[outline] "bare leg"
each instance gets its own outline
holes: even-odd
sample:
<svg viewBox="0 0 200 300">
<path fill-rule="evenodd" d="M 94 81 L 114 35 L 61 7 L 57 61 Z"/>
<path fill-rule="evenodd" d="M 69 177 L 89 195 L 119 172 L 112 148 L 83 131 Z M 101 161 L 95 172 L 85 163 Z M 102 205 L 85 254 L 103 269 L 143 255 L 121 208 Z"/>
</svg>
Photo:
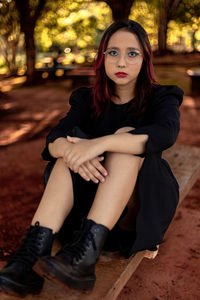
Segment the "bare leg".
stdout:
<svg viewBox="0 0 200 300">
<path fill-rule="evenodd" d="M 108 171 L 108 175 L 104 183 L 100 183 L 94 200 L 91 208 L 87 217 L 95 221 L 96 222 L 104 225 L 110 229 L 112 229 L 118 220 L 124 208 L 128 203 L 128 214 L 118 223 L 123 229 L 130 230 L 134 225 L 134 215 L 135 217 L 138 209 L 138 194 L 137 191 L 134 191 L 138 174 L 141 167 L 144 159 L 136 156 L 126 154 L 116 153 L 108 153 L 105 163 L 105 167 Z M 145 257 L 151 259 L 155 258 L 159 251 L 150 251 L 146 250 Z M 133 203 L 135 199 L 137 203 Z"/>
<path fill-rule="evenodd" d="M 133 231 L 135 227 L 136 218 L 139 208 L 139 199 L 138 188 L 137 183 L 134 190 L 134 191 L 129 200 L 127 205 L 128 211 L 126 215 L 119 221 L 119 226 L 124 230 L 129 231 Z"/>
<path fill-rule="evenodd" d="M 59 231 L 65 219 L 71 210 L 73 206 L 73 190 L 72 181 L 69 169 L 67 167 L 62 158 L 58 158 L 51 173 L 39 205 L 31 223 L 34 225 L 36 221 L 39 221 L 41 226 L 44 226 L 53 229 L 54 233 Z"/>
<path fill-rule="evenodd" d="M 104 183 L 100 183 L 94 200 L 91 208 L 88 215 L 88 219 L 92 219 L 96 222 L 104 225 L 110 229 L 112 229 L 118 220 L 120 216 L 128 202 L 133 192 L 138 174 L 141 164 L 142 158 L 133 155 L 118 153 L 107 153 L 105 164 L 105 167 L 109 174 L 106 178 L 106 180 Z"/>
</svg>

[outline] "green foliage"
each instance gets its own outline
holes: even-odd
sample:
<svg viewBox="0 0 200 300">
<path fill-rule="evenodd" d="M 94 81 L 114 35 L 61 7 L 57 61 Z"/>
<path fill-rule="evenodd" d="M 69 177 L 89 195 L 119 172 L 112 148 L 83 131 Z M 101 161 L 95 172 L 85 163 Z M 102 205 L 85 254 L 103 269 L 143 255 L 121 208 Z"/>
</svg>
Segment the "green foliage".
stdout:
<svg viewBox="0 0 200 300">
<path fill-rule="evenodd" d="M 197 28 L 197 22 L 200 22 L 200 1 L 198 0 L 182 0 L 178 8 L 175 16 L 175 20 L 180 23 L 185 24 L 190 24 L 195 27 L 196 30 Z"/>
<path fill-rule="evenodd" d="M 18 44 L 20 39 L 20 35 L 19 16 L 18 14 L 15 6 L 15 2 L 11 0 L 1 0 L 0 3 L 0 46 L 1 52 L 4 58 L 4 63 L 6 64 L 9 69 L 11 73 L 16 71 L 17 68 L 15 59 L 16 57 L 16 53 Z"/>
<path fill-rule="evenodd" d="M 190 51 L 194 48 L 200 51 L 200 4 L 199 0 L 182 0 L 175 13 L 172 20 L 168 23 L 167 42 L 168 46 L 173 47 L 178 51 Z M 133 4 L 129 18 L 134 20 L 140 23 L 144 27 L 148 34 L 150 39 L 151 45 L 155 48 L 159 42 L 157 37 L 158 33 L 159 11 L 161 8 L 163 0 L 135 0 L 134 4 Z"/>
<path fill-rule="evenodd" d="M 14 1 L 10 0 L 1 0 L 0 3 L 0 34 L 3 35 L 9 35 L 14 34 L 17 32 L 19 32 L 19 16 L 16 10 L 15 3 Z"/>
<path fill-rule="evenodd" d="M 157 34 L 158 30 L 157 26 L 158 22 L 158 10 L 157 5 L 158 1 L 153 1 L 147 0 L 149 1 L 144 1 L 136 0 L 133 5 L 131 11 L 129 18 L 136 21 L 142 25 L 148 34 L 152 46 L 158 45 L 157 44 Z"/>
<path fill-rule="evenodd" d="M 102 33 L 107 26 L 112 21 L 111 12 L 108 6 L 104 2 L 98 3 L 91 1 L 88 2 L 83 0 L 74 1 L 72 0 L 55 1 L 49 0 L 46 6 L 46 8 L 38 22 L 35 31 L 35 37 L 38 48 L 42 51 L 48 51 L 52 47 L 56 47 L 63 50 L 67 47 L 77 50 L 92 49 L 97 46 Z"/>
<path fill-rule="evenodd" d="M 183 38 L 185 43 L 188 48 L 188 50 L 196 50 L 200 51 L 200 4 L 199 0 L 182 0 L 175 15 L 175 20 L 178 25 L 179 25 L 179 30 L 184 33 L 182 33 Z"/>
</svg>

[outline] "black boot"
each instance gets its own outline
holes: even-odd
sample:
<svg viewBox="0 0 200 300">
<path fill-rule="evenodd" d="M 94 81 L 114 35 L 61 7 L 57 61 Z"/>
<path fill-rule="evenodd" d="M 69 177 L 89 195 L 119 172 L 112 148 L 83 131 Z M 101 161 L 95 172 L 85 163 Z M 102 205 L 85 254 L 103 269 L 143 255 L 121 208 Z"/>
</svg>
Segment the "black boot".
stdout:
<svg viewBox="0 0 200 300">
<path fill-rule="evenodd" d="M 53 239 L 53 235 L 51 229 L 45 227 L 39 226 L 39 222 L 35 222 L 35 226 L 31 226 L 27 232 L 25 237 L 23 240 L 21 245 L 14 255 L 4 268 L 0 272 L 0 291 L 5 293 L 11 295 L 19 297 L 25 297 L 28 293 L 35 294 L 39 294 L 43 286 L 44 279 L 34 272 L 32 268 L 36 261 L 40 256 L 46 255 L 50 255 L 52 247 Z"/>
<path fill-rule="evenodd" d="M 48 256 L 42 258 L 38 260 L 33 269 L 42 276 L 44 276 L 51 280 L 56 282 L 56 283 L 76 289 L 91 290 L 93 287 L 96 279 L 95 274 L 95 265 L 99 257 L 102 248 L 109 230 L 104 225 L 98 224 L 91 220 L 85 220 L 80 231 L 78 232 L 76 237 L 73 241 L 66 245 L 57 253 L 55 257 Z"/>
</svg>

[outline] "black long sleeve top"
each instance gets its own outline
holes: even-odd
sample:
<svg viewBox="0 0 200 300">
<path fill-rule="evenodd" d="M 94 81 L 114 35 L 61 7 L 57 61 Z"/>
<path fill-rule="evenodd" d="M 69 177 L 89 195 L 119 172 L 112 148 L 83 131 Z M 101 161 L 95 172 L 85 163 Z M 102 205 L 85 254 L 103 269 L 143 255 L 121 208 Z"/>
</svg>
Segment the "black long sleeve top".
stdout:
<svg viewBox="0 0 200 300">
<path fill-rule="evenodd" d="M 94 120 L 91 116 L 91 88 L 80 88 L 72 93 L 69 101 L 71 108 L 65 117 L 61 119 L 57 125 L 51 130 L 46 139 L 46 146 L 42 153 L 43 160 L 56 160 L 50 154 L 48 150 L 48 144 L 60 137 L 66 137 L 73 128 L 77 126 L 90 138 L 94 138 L 114 133 L 118 129 L 125 126 L 131 126 L 136 129 L 129 131 L 132 134 L 147 134 L 149 137 L 143 155 L 145 159 L 138 176 L 140 206 L 136 221 L 136 237 L 133 242 L 133 246 L 128 254 L 128 256 L 137 251 L 151 248 L 163 241 L 163 237 L 174 215 L 178 203 L 179 195 L 178 184 L 167 162 L 162 157 L 162 151 L 168 148 L 174 144 L 177 138 L 180 128 L 180 117 L 179 106 L 181 105 L 183 97 L 183 91 L 176 86 L 158 86 L 153 92 L 148 102 L 147 108 L 143 114 L 137 116 L 129 112 L 129 107 L 134 99 L 127 103 L 123 104 L 116 104 L 111 102 L 108 113 Z"/>
</svg>

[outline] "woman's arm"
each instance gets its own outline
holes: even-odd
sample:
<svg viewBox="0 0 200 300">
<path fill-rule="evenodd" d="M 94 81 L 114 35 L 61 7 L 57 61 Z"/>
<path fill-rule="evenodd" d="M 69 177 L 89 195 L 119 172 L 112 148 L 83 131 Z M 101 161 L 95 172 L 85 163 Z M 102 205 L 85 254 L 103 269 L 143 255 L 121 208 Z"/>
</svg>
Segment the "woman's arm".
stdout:
<svg viewBox="0 0 200 300">
<path fill-rule="evenodd" d="M 90 160 L 85 162 L 79 167 L 78 172 L 81 177 L 87 181 L 91 180 L 96 183 L 100 182 L 99 181 L 103 182 L 105 181 L 105 177 L 107 173 L 106 169 L 102 166 L 100 162 L 105 158 L 101 156 L 102 157 L 96 157 Z M 55 158 L 63 157 L 66 150 L 69 147 L 73 144 L 65 138 L 60 138 L 56 139 L 53 143 L 49 143 L 48 147 L 50 155 Z"/>
<path fill-rule="evenodd" d="M 109 135 L 99 138 L 103 144 L 103 148 L 107 151 L 112 152 L 118 152 L 130 154 L 143 154 L 145 151 L 145 146 L 148 139 L 148 135 L 147 134 L 135 135 L 125 132 L 127 133 L 121 133 L 110 135 Z"/>
<path fill-rule="evenodd" d="M 154 95 L 153 103 L 149 112 L 149 119 L 151 120 L 149 125 L 132 130 L 125 133 L 109 135 L 87 141 L 83 140 L 78 143 L 72 149 L 67 149 L 64 155 L 64 158 L 72 170 L 76 170 L 83 162 L 97 156 L 105 151 L 109 151 L 127 153 L 136 155 L 141 154 L 145 155 L 149 153 L 160 152 L 171 146 L 177 138 L 180 127 L 179 117 L 180 118 L 179 106 L 181 103 L 183 97 L 183 93 L 179 88 L 172 86 L 161 86 Z"/>
<path fill-rule="evenodd" d="M 70 144 L 67 140 L 66 138 L 60 137 L 61 138 L 57 138 L 54 142 L 48 144 L 48 149 L 51 156 L 55 158 L 63 157 L 66 147 Z"/>
<path fill-rule="evenodd" d="M 158 152 L 161 152 L 172 146 L 175 142 L 177 138 L 180 128 L 180 115 L 179 106 L 181 105 L 183 97 L 183 91 L 175 86 L 160 86 L 157 90 L 153 98 L 151 110 L 149 111 L 149 115 L 151 122 L 151 124 L 141 127 L 135 129 L 128 132 L 134 135 L 143 135 L 145 134 L 149 136 L 145 149 L 145 155 Z"/>
<path fill-rule="evenodd" d="M 88 140 L 89 139 L 78 139 L 78 141 L 76 137 L 71 137 L 70 141 L 75 144 L 72 144 L 68 147 L 66 147 L 65 152 L 63 158 L 66 163 L 74 172 L 78 172 L 79 167 L 84 163 L 100 155 L 105 152 L 118 152 L 132 154 L 142 154 L 144 151 L 146 142 L 148 139 L 148 135 L 133 135 L 129 133 L 120 133 L 118 134 L 114 134 L 92 139 Z"/>
<path fill-rule="evenodd" d="M 88 117 L 90 98 L 90 93 L 91 93 L 90 89 L 86 88 L 79 88 L 72 93 L 69 100 L 69 104 L 71 105 L 70 109 L 64 118 L 60 119 L 58 124 L 53 128 L 51 130 L 47 136 L 46 139 L 46 146 L 42 152 L 42 156 L 44 160 L 52 160 L 54 156 L 55 157 L 60 157 L 60 154 L 55 150 L 61 146 L 61 151 L 63 148 L 63 146 L 60 141 L 55 143 L 53 147 L 51 146 L 53 152 L 56 151 L 55 155 L 52 156 L 50 152 L 48 151 L 50 150 L 49 145 L 51 143 L 53 144 L 57 139 L 61 138 L 65 139 L 67 135 L 75 126 L 79 126 L 81 122 L 82 122 Z"/>
</svg>

